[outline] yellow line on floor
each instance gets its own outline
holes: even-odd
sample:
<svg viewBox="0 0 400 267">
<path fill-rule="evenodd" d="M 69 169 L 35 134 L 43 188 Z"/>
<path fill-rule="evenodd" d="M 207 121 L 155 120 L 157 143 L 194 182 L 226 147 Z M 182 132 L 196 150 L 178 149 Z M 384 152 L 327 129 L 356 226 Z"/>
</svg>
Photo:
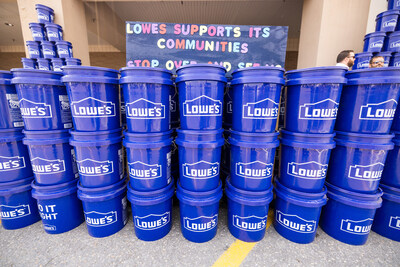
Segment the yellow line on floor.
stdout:
<svg viewBox="0 0 400 267">
<path fill-rule="evenodd" d="M 239 240 L 236 240 L 218 259 L 213 265 L 212 267 L 233 267 L 240 266 L 240 265 L 249 253 L 257 243 L 257 242 L 250 243 Z M 268 215 L 266 229 L 268 229 L 272 223 L 273 217 L 273 211 L 274 210 L 270 209 Z"/>
</svg>

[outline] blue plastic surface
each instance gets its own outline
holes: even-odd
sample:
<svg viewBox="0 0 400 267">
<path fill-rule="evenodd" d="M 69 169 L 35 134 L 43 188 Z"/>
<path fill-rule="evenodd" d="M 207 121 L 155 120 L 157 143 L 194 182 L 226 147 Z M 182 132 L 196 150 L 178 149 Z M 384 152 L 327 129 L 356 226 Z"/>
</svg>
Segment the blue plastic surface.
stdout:
<svg viewBox="0 0 400 267">
<path fill-rule="evenodd" d="M 377 207 L 378 209 L 382 204 L 382 191 L 379 190 L 371 194 L 362 194 L 344 190 L 329 184 L 326 184 L 328 191 L 327 195 L 328 199 L 327 204 L 323 207 L 320 220 L 320 227 L 330 236 L 342 242 L 352 245 L 362 245 L 366 243 L 374 218 Z"/>
<path fill-rule="evenodd" d="M 388 0 L 388 10 L 396 9 L 400 9 L 400 2 L 397 0 Z"/>
<path fill-rule="evenodd" d="M 376 56 L 383 57 L 384 59 L 384 66 L 382 67 L 388 67 L 389 65 L 392 54 L 392 52 L 388 51 L 390 52 L 380 52 L 375 55 Z M 400 11 L 399 12 L 400 14 Z"/>
<path fill-rule="evenodd" d="M 38 17 L 38 22 L 43 24 L 48 22 L 53 23 L 54 19 L 54 10 L 51 8 L 44 5 L 38 4 L 36 4 L 35 7 Z"/>
<path fill-rule="evenodd" d="M 364 39 L 364 43 L 363 52 L 379 52 L 382 50 L 384 42 L 384 37 L 385 39 L 386 33 L 384 32 L 373 32 L 366 35 L 365 35 Z"/>
<path fill-rule="evenodd" d="M 65 63 L 64 59 L 60 58 L 55 58 L 51 59 L 51 61 L 53 70 L 58 72 L 62 72 L 62 66 L 66 65 L 65 64 Z"/>
<path fill-rule="evenodd" d="M 50 71 L 52 71 L 53 70 L 51 62 L 51 59 L 49 58 L 39 58 L 35 61 L 37 61 L 38 67 L 39 70 Z"/>
<path fill-rule="evenodd" d="M 394 149 L 389 151 L 386 159 L 381 178 L 380 183 L 392 187 L 400 188 L 400 132 L 395 132 L 395 137 L 391 140 L 394 144 Z"/>
<path fill-rule="evenodd" d="M 21 58 L 21 61 L 23 65 L 24 70 L 25 69 L 35 69 L 37 68 L 37 64 L 35 59 L 29 58 Z"/>
<path fill-rule="evenodd" d="M 400 53 L 392 53 L 392 56 L 390 60 L 389 65 L 391 67 L 400 67 Z"/>
<path fill-rule="evenodd" d="M 81 60 L 76 58 L 65 58 L 66 65 L 69 66 L 77 66 L 81 65 Z"/>
<path fill-rule="evenodd" d="M 41 44 L 43 56 L 44 58 L 53 59 L 51 58 L 56 58 L 57 56 L 56 48 L 53 42 L 47 41 L 41 41 Z"/>
<path fill-rule="evenodd" d="M 0 183 L 0 215 L 2 227 L 7 230 L 19 229 L 30 225 L 40 220 L 36 200 L 32 198 L 31 193 L 31 183 L 34 177 L 30 177 L 24 179 L 6 183 Z"/>
<path fill-rule="evenodd" d="M 395 30 L 400 12 L 399 10 L 389 10 L 381 13 L 377 15 L 376 20 L 376 26 L 375 31 L 391 32 L 395 31 Z"/>
<path fill-rule="evenodd" d="M 269 67 L 253 67 L 236 70 L 232 74 L 231 91 L 233 107 L 232 110 L 232 129 L 236 131 L 247 132 L 274 132 L 276 127 L 276 123 L 279 111 L 279 102 L 281 93 L 281 89 L 284 82 L 283 76 L 284 72 L 283 68 Z"/>
<path fill-rule="evenodd" d="M 26 45 L 28 48 L 29 59 L 30 58 L 34 59 L 41 58 L 42 58 L 42 50 L 40 46 L 40 43 L 35 41 L 26 41 Z"/>
<path fill-rule="evenodd" d="M 49 41 L 56 42 L 62 40 L 63 40 L 63 31 L 61 26 L 57 24 L 51 23 L 46 23 L 45 25 L 45 29 L 47 33 L 47 37 Z"/>
<path fill-rule="evenodd" d="M 44 41 L 48 40 L 46 38 L 45 30 L 42 25 L 43 24 L 37 23 L 29 23 L 29 27 L 31 31 L 32 37 L 34 41 Z"/>
<path fill-rule="evenodd" d="M 369 62 L 373 55 L 373 53 L 371 52 L 362 52 L 364 53 L 359 53 L 355 54 L 355 59 L 354 64 L 352 68 L 352 70 L 369 68 Z"/>
<path fill-rule="evenodd" d="M 388 35 L 387 42 L 384 47 L 386 51 L 395 52 L 400 52 L 400 31 L 396 31 L 396 32 L 391 33 Z"/>
<path fill-rule="evenodd" d="M 12 77 L 12 73 L 8 71 L 0 71 L 0 115 L 1 113 L 0 122 L 0 129 L 15 128 L 19 128 L 24 126 L 23 121 L 20 110 L 19 103 L 18 95 L 17 95 L 15 87 L 11 82 Z"/>
<path fill-rule="evenodd" d="M 231 234 L 238 239 L 247 242 L 258 242 L 264 238 L 266 228 L 269 205 L 273 197 L 272 187 L 266 191 L 252 192 L 238 189 L 231 185 L 227 177 L 225 191 L 228 201 L 228 227 Z"/>
<path fill-rule="evenodd" d="M 334 66 L 332 67 L 320 67 L 290 71 L 286 72 L 287 84 L 285 91 L 286 98 L 285 109 L 285 119 L 284 126 L 286 130 L 294 132 L 311 133 L 332 133 L 334 126 L 339 105 L 339 101 L 343 85 L 347 81 L 344 77 L 347 68 Z"/>
<path fill-rule="evenodd" d="M 178 183 L 176 195 L 179 200 L 181 230 L 184 237 L 188 240 L 197 243 L 201 243 L 209 241 L 214 238 L 217 232 L 218 222 L 218 218 L 219 202 L 222 197 L 222 190 L 221 183 L 216 189 L 205 192 L 195 192 L 183 189 Z"/>
<path fill-rule="evenodd" d="M 72 44 L 70 42 L 66 41 L 59 40 L 61 41 L 56 41 L 55 44 L 57 49 L 57 53 L 60 58 L 73 58 Z"/>
<path fill-rule="evenodd" d="M 280 235 L 289 240 L 296 243 L 305 244 L 313 242 L 315 238 L 322 206 L 326 204 L 327 200 L 326 195 L 327 191 L 325 187 L 318 192 L 312 193 L 308 193 L 292 190 L 282 185 L 276 180 L 275 192 L 276 196 L 274 204 L 275 210 L 275 217 L 273 223 L 276 230 Z"/>
</svg>

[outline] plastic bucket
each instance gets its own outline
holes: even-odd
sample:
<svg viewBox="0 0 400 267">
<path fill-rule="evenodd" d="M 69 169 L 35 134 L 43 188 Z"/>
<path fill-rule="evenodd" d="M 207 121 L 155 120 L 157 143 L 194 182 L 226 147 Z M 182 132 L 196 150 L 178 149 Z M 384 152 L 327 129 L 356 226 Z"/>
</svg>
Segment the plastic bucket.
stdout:
<svg viewBox="0 0 400 267">
<path fill-rule="evenodd" d="M 343 89 L 335 126 L 335 130 L 346 132 L 362 133 L 385 134 L 389 133 L 392 122 L 398 102 L 400 94 L 400 68 L 391 67 L 385 68 L 374 68 L 351 71 L 347 73 L 348 83 Z"/>
<path fill-rule="evenodd" d="M 81 60 L 76 58 L 65 58 L 66 65 L 69 66 L 77 66 L 81 65 Z"/>
<path fill-rule="evenodd" d="M 33 59 L 42 58 L 42 51 L 40 45 L 40 43 L 36 41 L 26 41 L 26 46 L 28 47 L 28 51 L 29 57 Z"/>
<path fill-rule="evenodd" d="M 333 140 L 334 134 L 305 134 L 289 132 L 281 129 L 281 141 L 280 164 L 280 174 L 278 178 L 279 182 L 284 186 L 294 190 L 311 193 L 318 193 L 323 189 L 325 180 L 327 174 L 329 159 L 331 154 L 331 150 L 335 147 L 335 143 Z"/>
<path fill-rule="evenodd" d="M 62 66 L 66 65 L 65 64 L 65 61 L 61 58 L 53 58 L 52 60 L 51 58 L 52 68 L 53 70 L 58 72 L 62 72 Z"/>
<path fill-rule="evenodd" d="M 214 238 L 217 232 L 218 224 L 218 220 L 219 202 L 222 197 L 222 188 L 221 184 L 214 190 L 203 192 L 195 192 L 183 189 L 178 183 L 176 195 L 179 200 L 180 214 L 181 230 L 184 237 L 188 240 L 197 243 L 201 243 L 209 241 Z"/>
<path fill-rule="evenodd" d="M 47 23 L 46 22 L 45 27 L 47 33 L 47 37 L 49 41 L 56 42 L 62 40 L 63 40 L 63 31 L 61 26 L 57 24 L 51 23 Z"/>
<path fill-rule="evenodd" d="M 41 45 L 42 49 L 43 57 L 46 58 L 50 59 L 55 58 L 57 57 L 57 53 L 53 42 L 47 41 L 41 41 Z"/>
<path fill-rule="evenodd" d="M 72 58 L 73 56 L 72 45 L 70 42 L 66 41 L 56 41 L 55 44 L 57 49 L 57 53 L 60 58 Z"/>
<path fill-rule="evenodd" d="M 118 82 L 118 71 L 106 68 L 82 66 L 63 66 L 64 75 L 62 80 L 66 85 L 71 105 L 71 110 L 75 129 L 78 131 L 107 131 L 121 128 L 120 97 Z"/>
<path fill-rule="evenodd" d="M 400 189 L 381 184 L 380 186 L 383 191 L 382 200 L 382 208 L 377 209 L 373 223 L 372 228 L 373 231 L 383 236 L 392 240 L 400 242 Z"/>
<path fill-rule="evenodd" d="M 182 130 L 178 129 L 177 131 L 178 135 L 175 141 L 178 146 L 180 173 L 180 183 L 183 189 L 194 191 L 210 191 L 218 187 L 220 180 L 220 172 L 221 148 L 225 141 L 222 135 L 223 129 L 211 131 L 198 131 Z"/>
<path fill-rule="evenodd" d="M 376 20 L 376 26 L 375 31 L 391 32 L 395 31 L 395 30 L 400 12 L 399 10 L 388 10 L 377 15 Z"/>
<path fill-rule="evenodd" d="M 388 35 L 388 38 L 386 46 L 386 51 L 395 52 L 400 52 L 400 31 L 396 31 Z"/>
<path fill-rule="evenodd" d="M 388 0 L 388 10 L 396 9 L 400 9 L 400 1 L 398 0 Z"/>
<path fill-rule="evenodd" d="M 326 193 L 327 192 L 326 188 L 321 189 L 319 192 L 309 193 L 293 190 L 286 187 L 276 181 L 275 192 L 276 196 L 275 201 L 275 210 L 274 227 L 279 234 L 290 241 L 302 244 L 310 243 L 314 241 L 317 231 L 318 224 L 321 212 L 322 206 L 326 204 L 327 200 Z"/>
<path fill-rule="evenodd" d="M 2 227 L 5 229 L 10 230 L 22 228 L 30 225 L 40 220 L 36 200 L 32 198 L 31 193 L 31 184 L 33 177 L 23 179 L 11 182 L 4 183 L 0 183 L 0 215 Z"/>
<path fill-rule="evenodd" d="M 21 112 L 25 127 L 25 130 L 32 131 L 41 131 L 52 130 L 67 129 L 72 127 L 72 120 L 68 96 L 65 87 L 60 80 L 63 74 L 55 72 L 42 70 L 20 69 L 12 69 L 13 77 L 12 84 L 15 84 L 16 90 L 18 94 Z"/>
<path fill-rule="evenodd" d="M 228 140 L 230 147 L 231 161 L 230 159 L 231 184 L 238 189 L 250 191 L 265 191 L 271 187 L 273 172 L 273 167 L 276 147 L 279 147 L 278 133 L 254 133 L 238 132 L 231 130 L 231 136 Z"/>
<path fill-rule="evenodd" d="M 51 23 L 53 23 L 54 19 L 54 10 L 51 8 L 44 5 L 38 4 L 36 4 L 35 7 L 38 17 L 38 22 L 42 24 L 50 22 Z"/>
<path fill-rule="evenodd" d="M 230 129 L 232 126 L 232 114 L 233 104 L 232 99 L 231 82 L 232 78 L 227 78 L 228 81 L 225 87 L 224 98 L 223 117 L 223 127 L 226 129 Z"/>
<path fill-rule="evenodd" d="M 69 144 L 69 140 L 70 136 L 67 130 L 58 130 L 56 131 L 24 131 L 26 137 L 23 140 L 23 144 L 28 145 L 32 168 L 35 178 L 35 180 L 39 186 L 54 185 L 68 182 L 78 177 L 78 173 L 75 160 L 75 154 L 73 149 Z"/>
<path fill-rule="evenodd" d="M 122 141 L 122 129 L 112 130 L 114 131 L 92 132 L 83 132 L 71 131 L 70 145 L 75 148 L 76 161 L 81 185 L 86 188 L 103 187 L 114 184 L 123 179 L 124 177 L 124 167 Z"/>
<path fill-rule="evenodd" d="M 378 188 L 388 151 L 394 148 L 391 140 L 394 135 L 383 135 L 361 134 L 338 132 L 335 139 L 337 147 L 332 150 L 329 163 L 329 167 L 326 180 L 331 184 L 347 190 L 363 193 L 374 193 Z"/>
<path fill-rule="evenodd" d="M 225 193 L 228 201 L 228 228 L 231 234 L 238 239 L 247 242 L 257 242 L 263 239 L 266 230 L 269 205 L 273 197 L 272 187 L 265 191 L 254 192 L 242 190 L 232 186 L 228 178 L 226 181 Z"/>
<path fill-rule="evenodd" d="M 391 127 L 391 131 L 394 132 L 400 132 L 400 105 L 397 105 L 397 106 L 392 123 Z"/>
<path fill-rule="evenodd" d="M 0 115 L 1 113 L 0 122 L 0 129 L 15 128 L 19 128 L 24 126 L 19 105 L 19 101 L 18 96 L 16 92 L 15 86 L 11 84 L 12 73 L 7 71 L 0 71 Z"/>
<path fill-rule="evenodd" d="M 391 67 L 400 67 L 400 53 L 392 53 L 392 56 L 390 60 L 389 65 Z"/>
<path fill-rule="evenodd" d="M 352 245 L 362 245 L 366 243 L 374 219 L 375 213 L 377 208 L 381 207 L 382 203 L 382 190 L 379 190 L 371 194 L 363 194 L 345 190 L 327 183 L 326 185 L 328 190 L 327 194 L 328 200 L 327 204 L 323 207 L 320 220 L 320 227 L 330 236 L 342 242 Z"/>
<path fill-rule="evenodd" d="M 174 182 L 172 182 L 167 186 L 158 190 L 145 192 L 133 190 L 129 184 L 128 189 L 128 199 L 131 203 L 133 221 L 135 233 L 138 239 L 145 241 L 153 241 L 161 239 L 169 233 L 172 225 L 172 197 L 174 194 Z"/>
<path fill-rule="evenodd" d="M 21 129 L 1 129 L 0 132 L 0 183 L 5 183 L 27 178 L 33 176 L 31 164 L 27 147 L 23 144 L 22 140 L 24 136 L 21 131 Z"/>
<path fill-rule="evenodd" d="M 352 68 L 352 70 L 369 68 L 369 64 L 371 57 L 372 59 L 373 53 L 371 52 L 362 52 L 364 53 L 359 53 L 355 54 L 355 59 L 354 64 Z"/>
<path fill-rule="evenodd" d="M 395 137 L 391 140 L 394 144 L 394 149 L 389 151 L 387 155 L 380 182 L 380 184 L 384 184 L 390 187 L 393 187 L 400 188 L 400 132 L 395 132 Z"/>
<path fill-rule="evenodd" d="M 392 52 L 380 52 L 376 54 L 376 56 L 383 57 L 384 59 L 384 66 L 382 67 L 388 67 L 389 65 L 390 60 L 391 58 Z M 400 14 L 400 11 L 399 12 Z"/>
<path fill-rule="evenodd" d="M 285 121 L 285 129 L 292 132 L 313 133 L 332 133 L 334 128 L 342 88 L 346 81 L 344 77 L 347 68 L 334 66 L 332 67 L 320 67 L 296 70 L 286 72 L 287 84 L 286 90 Z"/>
<path fill-rule="evenodd" d="M 35 61 L 37 61 L 38 67 L 39 70 L 50 71 L 52 71 L 53 70 L 51 62 L 51 59 L 45 58 L 39 58 Z"/>
<path fill-rule="evenodd" d="M 125 106 L 128 132 L 140 132 L 144 133 L 153 132 L 162 132 L 170 130 L 170 102 L 172 99 L 171 90 L 173 90 L 172 73 L 164 69 L 145 67 L 128 67 L 120 69 L 121 77 L 119 82 L 124 92 Z"/>
<path fill-rule="evenodd" d="M 373 32 L 366 35 L 365 35 L 364 39 L 364 43 L 363 52 L 379 52 L 381 51 L 383 47 L 384 41 L 386 34 L 385 32 Z"/>
<path fill-rule="evenodd" d="M 21 61 L 23 65 L 24 70 L 25 69 L 35 69 L 37 68 L 37 64 L 35 59 L 27 58 L 21 58 Z"/>
<path fill-rule="evenodd" d="M 274 132 L 279 112 L 279 102 L 281 93 L 281 89 L 285 82 L 283 78 L 284 69 L 273 67 L 251 67 L 237 70 L 232 73 L 233 78 L 231 84 L 233 109 L 232 107 L 232 130 L 243 132 Z"/>
<path fill-rule="evenodd" d="M 86 223 L 89 235 L 96 238 L 106 237 L 114 234 L 121 230 L 126 224 L 128 220 L 127 197 L 126 189 L 127 185 L 126 179 L 105 187 L 93 188 L 85 188 L 78 182 L 78 197 L 82 202 L 83 209 L 85 216 Z"/>
<path fill-rule="evenodd" d="M 197 64 L 193 65 L 188 65 L 178 68 L 176 82 L 178 88 L 179 94 L 180 115 L 181 127 L 184 130 L 213 130 L 220 129 L 222 125 L 223 102 L 225 85 L 227 80 L 225 76 L 226 71 L 224 67 L 218 65 L 204 64 Z"/>
<path fill-rule="evenodd" d="M 31 31 L 32 37 L 34 41 L 45 41 L 46 39 L 45 31 L 43 27 L 42 28 L 42 24 L 38 23 L 29 23 L 29 27 Z"/>
<path fill-rule="evenodd" d="M 171 136 L 172 130 L 167 132 L 147 134 L 135 134 L 125 132 L 125 138 L 123 143 L 126 148 L 129 174 L 130 178 L 130 184 L 133 190 L 142 191 L 152 191 L 162 189 L 172 182 L 171 171 L 171 148 L 172 140 Z M 138 135 L 142 135 L 143 137 L 137 137 Z"/>
</svg>

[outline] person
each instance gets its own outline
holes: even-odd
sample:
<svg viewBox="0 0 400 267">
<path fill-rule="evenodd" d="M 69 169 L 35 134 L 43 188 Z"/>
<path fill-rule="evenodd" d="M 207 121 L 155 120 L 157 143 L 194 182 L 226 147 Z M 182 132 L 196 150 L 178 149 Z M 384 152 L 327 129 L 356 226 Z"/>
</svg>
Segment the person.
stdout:
<svg viewBox="0 0 400 267">
<path fill-rule="evenodd" d="M 376 56 L 372 57 L 369 63 L 369 68 L 375 68 L 384 67 L 384 57 L 380 56 Z"/>
<path fill-rule="evenodd" d="M 352 50 L 343 50 L 338 54 L 336 62 L 337 62 L 336 66 L 343 66 L 349 69 L 354 65 L 355 57 L 354 51 Z"/>
</svg>

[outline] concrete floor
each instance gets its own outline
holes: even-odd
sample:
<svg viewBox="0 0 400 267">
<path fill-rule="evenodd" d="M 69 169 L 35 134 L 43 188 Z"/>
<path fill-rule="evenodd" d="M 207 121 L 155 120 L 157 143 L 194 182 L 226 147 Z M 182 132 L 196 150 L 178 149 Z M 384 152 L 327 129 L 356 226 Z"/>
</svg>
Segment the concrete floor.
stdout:
<svg viewBox="0 0 400 267">
<path fill-rule="evenodd" d="M 70 232 L 58 235 L 50 235 L 45 233 L 40 222 L 25 228 L 17 230 L 5 230 L 0 227 L 0 266 L 129 266 L 212 266 L 216 260 L 237 240 L 228 232 L 226 217 L 226 207 L 221 207 L 219 227 L 217 236 L 209 242 L 201 244 L 195 244 L 184 239 L 180 232 L 179 217 L 179 208 L 174 206 L 173 225 L 171 232 L 161 240 L 153 242 L 144 242 L 137 239 L 134 234 L 132 218 L 121 231 L 112 236 L 100 239 L 93 238 L 87 235 L 85 223 Z M 265 238 L 254 246 L 240 266 L 386 266 L 400 266 L 400 243 L 392 241 L 372 232 L 366 245 L 362 246 L 350 246 L 335 240 L 319 229 L 316 240 L 312 243 L 307 245 L 302 245 L 290 242 L 279 235 L 272 226 L 267 231 Z"/>
</svg>

